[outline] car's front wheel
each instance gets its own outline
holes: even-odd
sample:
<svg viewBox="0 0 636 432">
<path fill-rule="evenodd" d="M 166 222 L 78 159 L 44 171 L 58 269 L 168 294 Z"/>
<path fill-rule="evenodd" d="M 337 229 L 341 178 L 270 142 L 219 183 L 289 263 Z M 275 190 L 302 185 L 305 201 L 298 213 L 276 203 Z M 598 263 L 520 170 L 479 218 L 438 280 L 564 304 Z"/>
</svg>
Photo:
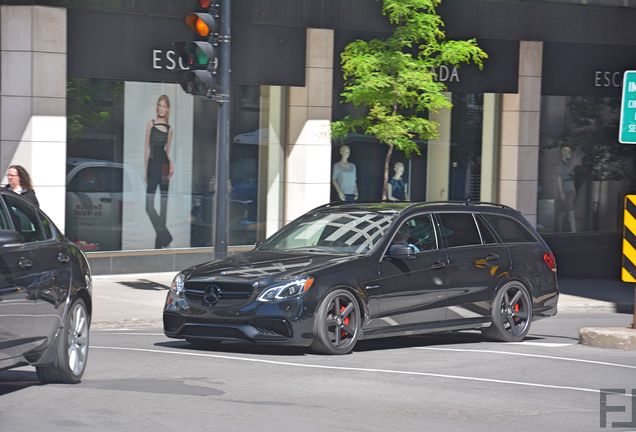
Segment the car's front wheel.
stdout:
<svg viewBox="0 0 636 432">
<path fill-rule="evenodd" d="M 532 319 L 532 299 L 526 287 L 519 282 L 514 281 L 504 285 L 497 293 L 493 301 L 491 312 L 491 316 L 492 322 L 491 326 L 484 330 L 484 334 L 491 339 L 504 342 L 518 342 L 524 339 L 529 330 Z"/>
<path fill-rule="evenodd" d="M 312 349 L 317 352 L 327 354 L 347 354 L 353 349 L 358 339 L 361 323 L 361 315 L 359 305 L 354 295 L 349 291 L 342 289 L 338 289 L 329 293 L 320 304 L 315 315 Z"/>
<path fill-rule="evenodd" d="M 54 342 L 55 358 L 53 363 L 36 367 L 37 374 L 40 380 L 45 383 L 61 383 L 74 384 L 80 382 L 86 365 L 89 347 L 89 334 L 90 320 L 85 303 L 82 299 L 75 299 L 71 305 L 65 319 L 64 325 Z"/>
</svg>

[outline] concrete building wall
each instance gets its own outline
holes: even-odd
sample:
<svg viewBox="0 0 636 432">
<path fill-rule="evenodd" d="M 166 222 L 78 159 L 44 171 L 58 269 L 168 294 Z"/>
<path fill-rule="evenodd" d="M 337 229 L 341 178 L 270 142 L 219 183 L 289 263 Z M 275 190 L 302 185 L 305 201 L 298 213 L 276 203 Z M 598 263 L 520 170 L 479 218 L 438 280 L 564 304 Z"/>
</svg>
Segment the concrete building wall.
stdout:
<svg viewBox="0 0 636 432">
<path fill-rule="evenodd" d="M 306 69 L 306 87 L 289 87 L 288 140 L 286 151 L 285 208 L 284 217 L 286 223 L 318 206 L 329 202 L 331 182 L 331 146 L 330 127 L 332 108 L 334 41 L 334 31 L 326 29 L 315 29 L 309 28 L 307 32 Z"/>
<path fill-rule="evenodd" d="M 36 6 L 0 6 L 0 64 L 1 75 L 0 98 L 0 167 L 3 185 L 8 181 L 5 174 L 8 166 L 14 164 L 23 165 L 31 174 L 34 187 L 42 209 L 53 219 L 60 229 L 64 229 L 65 205 L 66 116 L 67 48 L 67 11 L 63 8 Z"/>
</svg>

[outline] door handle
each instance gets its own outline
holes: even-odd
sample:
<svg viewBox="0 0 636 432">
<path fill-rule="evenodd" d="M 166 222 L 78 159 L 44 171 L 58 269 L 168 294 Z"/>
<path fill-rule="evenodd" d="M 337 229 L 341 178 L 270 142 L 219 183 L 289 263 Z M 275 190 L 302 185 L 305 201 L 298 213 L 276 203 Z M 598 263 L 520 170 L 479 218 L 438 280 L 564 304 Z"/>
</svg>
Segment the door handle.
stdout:
<svg viewBox="0 0 636 432">
<path fill-rule="evenodd" d="M 440 269 L 446 267 L 446 263 L 441 261 L 440 261 L 433 263 L 430 267 L 430 269 Z"/>
<path fill-rule="evenodd" d="M 18 266 L 23 269 L 30 269 L 33 265 L 32 260 L 21 257 L 18 262 Z"/>
<path fill-rule="evenodd" d="M 107 197 L 102 197 L 101 199 L 100 197 L 100 202 L 107 203 L 113 202 L 112 201 L 112 199 Z"/>
<path fill-rule="evenodd" d="M 69 256 L 62 253 L 59 253 L 57 257 L 58 262 L 66 264 L 69 263 L 70 259 L 70 257 Z"/>
<path fill-rule="evenodd" d="M 486 257 L 486 261 L 492 261 L 500 259 L 500 256 L 498 254 L 492 253 Z"/>
</svg>

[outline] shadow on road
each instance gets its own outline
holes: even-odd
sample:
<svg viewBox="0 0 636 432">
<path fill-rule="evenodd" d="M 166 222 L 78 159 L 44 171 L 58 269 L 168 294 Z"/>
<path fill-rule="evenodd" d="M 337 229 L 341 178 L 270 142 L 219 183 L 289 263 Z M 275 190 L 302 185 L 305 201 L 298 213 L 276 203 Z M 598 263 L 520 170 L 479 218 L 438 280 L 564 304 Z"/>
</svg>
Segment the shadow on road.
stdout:
<svg viewBox="0 0 636 432">
<path fill-rule="evenodd" d="M 463 332 L 439 333 L 420 335 L 382 338 L 359 341 L 353 351 L 358 352 L 366 352 L 384 350 L 407 348 L 464 344 L 477 344 L 490 341 L 478 331 L 467 331 Z M 173 349 L 182 349 L 214 354 L 246 354 L 288 356 L 302 356 L 314 354 L 311 348 L 297 347 L 287 347 L 249 343 L 235 342 L 212 343 L 207 346 L 196 346 L 184 341 L 155 342 L 154 346 Z M 541 341 L 550 336 L 536 335 L 529 335 L 523 341 Z"/>
<path fill-rule="evenodd" d="M 5 371 L 0 371 L 0 396 L 35 386 L 38 386 L 42 385 L 34 371 L 7 370 Z"/>
<path fill-rule="evenodd" d="M 136 289 L 143 290 L 148 290 L 157 291 L 168 290 L 169 286 L 161 284 L 148 280 L 142 279 L 142 280 L 119 282 L 117 282 L 121 285 Z"/>
</svg>

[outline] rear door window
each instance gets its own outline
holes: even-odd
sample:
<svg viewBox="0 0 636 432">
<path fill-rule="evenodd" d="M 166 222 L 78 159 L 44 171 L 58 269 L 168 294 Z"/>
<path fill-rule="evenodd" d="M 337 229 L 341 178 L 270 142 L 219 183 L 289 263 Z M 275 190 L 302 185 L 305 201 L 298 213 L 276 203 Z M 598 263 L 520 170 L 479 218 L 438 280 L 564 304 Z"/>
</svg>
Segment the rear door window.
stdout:
<svg viewBox="0 0 636 432">
<path fill-rule="evenodd" d="M 442 232 L 446 239 L 446 244 L 448 248 L 453 247 L 477 245 L 481 245 L 481 239 L 474 219 L 472 213 L 440 213 L 439 216 L 442 227 Z"/>
<path fill-rule="evenodd" d="M 536 238 L 519 222 L 512 218 L 504 216 L 484 214 L 483 216 L 493 228 L 494 228 L 498 235 L 504 243 L 533 243 L 537 242 Z"/>
<path fill-rule="evenodd" d="M 493 231 L 483 219 L 480 215 L 476 215 L 476 217 L 481 236 L 484 244 L 492 244 L 499 243 Z"/>
</svg>

